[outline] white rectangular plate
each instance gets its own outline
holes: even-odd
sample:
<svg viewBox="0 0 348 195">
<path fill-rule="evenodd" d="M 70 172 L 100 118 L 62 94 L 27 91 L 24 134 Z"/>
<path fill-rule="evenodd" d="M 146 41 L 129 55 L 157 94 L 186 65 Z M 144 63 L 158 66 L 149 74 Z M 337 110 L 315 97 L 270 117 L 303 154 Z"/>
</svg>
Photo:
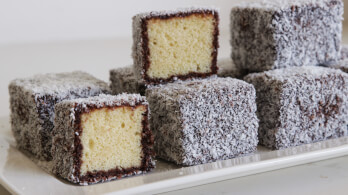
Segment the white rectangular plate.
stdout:
<svg viewBox="0 0 348 195">
<path fill-rule="evenodd" d="M 348 154 L 348 137 L 345 137 L 291 148 L 282 150 L 271 151 L 263 147 L 258 147 L 258 151 L 254 154 L 233 159 L 189 167 L 180 167 L 170 163 L 158 160 L 156 169 L 150 173 L 142 175 L 126 178 L 105 183 L 87 186 L 79 186 L 68 183 L 51 175 L 43 170 L 25 155 L 16 149 L 14 139 L 10 130 L 9 117 L 0 118 L 0 183 L 12 193 L 25 194 L 101 194 L 124 193 L 128 194 L 133 193 L 145 193 L 162 192 L 234 178 L 278 169 L 297 165 L 341 156 Z"/>
</svg>

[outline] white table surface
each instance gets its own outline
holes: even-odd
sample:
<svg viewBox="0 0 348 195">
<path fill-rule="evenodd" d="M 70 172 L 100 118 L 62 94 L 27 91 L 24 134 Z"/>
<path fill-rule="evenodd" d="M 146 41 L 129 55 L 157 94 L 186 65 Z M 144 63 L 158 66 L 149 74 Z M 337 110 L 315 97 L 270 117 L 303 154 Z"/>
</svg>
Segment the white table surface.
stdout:
<svg viewBox="0 0 348 195">
<path fill-rule="evenodd" d="M 0 100 L 0 116 L 5 116 L 9 115 L 8 95 L 7 86 L 11 79 L 28 76 L 39 73 L 72 71 L 73 70 L 82 70 L 88 72 L 101 79 L 108 81 L 109 73 L 109 69 L 128 65 L 132 63 L 131 54 L 131 37 L 100 40 L 89 40 L 58 42 L 44 43 L 28 43 L 5 45 L 0 45 L 0 89 L 1 93 Z M 234 179 L 166 193 L 169 194 L 277 194 L 348 194 L 348 156 L 319 162 L 318 162 L 275 171 Z M 223 34 L 220 38 L 220 43 L 219 58 L 229 57 L 230 52 L 229 39 L 227 34 Z M 9 193 L 0 185 L 0 195 Z M 343 36 L 343 41 L 348 44 L 348 36 Z"/>
</svg>

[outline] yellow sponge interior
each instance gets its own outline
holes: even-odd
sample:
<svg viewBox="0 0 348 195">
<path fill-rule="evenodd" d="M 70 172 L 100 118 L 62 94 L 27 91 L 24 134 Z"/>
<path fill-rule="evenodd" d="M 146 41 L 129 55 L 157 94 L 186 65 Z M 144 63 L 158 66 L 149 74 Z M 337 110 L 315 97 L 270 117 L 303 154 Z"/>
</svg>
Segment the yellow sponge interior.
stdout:
<svg viewBox="0 0 348 195">
<path fill-rule="evenodd" d="M 141 165 L 142 155 L 142 150 L 141 139 L 143 114 L 147 111 L 145 106 L 138 106 L 135 108 L 125 106 L 123 107 L 117 107 L 112 109 L 108 108 L 97 109 L 89 113 L 85 113 L 81 115 L 82 134 L 80 138 L 83 147 L 82 152 L 82 162 L 80 170 L 80 174 L 83 175 L 88 172 L 99 171 L 107 171 L 116 168 L 125 168 L 138 167 Z"/>
<path fill-rule="evenodd" d="M 194 14 L 186 17 L 175 17 L 167 19 L 160 19 L 158 18 L 150 19 L 147 24 L 148 30 L 150 57 L 149 55 L 150 65 L 146 74 L 151 78 L 164 79 L 172 76 L 185 75 L 191 72 L 202 73 L 206 73 L 211 71 L 212 53 L 214 48 L 213 44 L 215 19 L 213 15 Z"/>
</svg>

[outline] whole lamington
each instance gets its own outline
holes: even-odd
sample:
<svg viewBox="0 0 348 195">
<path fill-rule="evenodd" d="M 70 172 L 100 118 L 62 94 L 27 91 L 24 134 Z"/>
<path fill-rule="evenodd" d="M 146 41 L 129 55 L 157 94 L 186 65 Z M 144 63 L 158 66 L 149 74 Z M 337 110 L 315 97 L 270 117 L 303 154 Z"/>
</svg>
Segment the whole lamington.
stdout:
<svg viewBox="0 0 348 195">
<path fill-rule="evenodd" d="M 249 70 L 251 72 L 259 72 L 268 70 L 293 66 L 324 65 L 333 64 L 340 59 L 340 50 L 342 29 L 343 11 L 343 2 L 340 0 L 297 0 L 293 1 L 283 0 L 275 0 L 273 1 L 264 1 L 256 3 L 244 3 L 233 8 L 231 12 L 231 33 L 232 59 L 238 68 Z"/>
<path fill-rule="evenodd" d="M 150 126 L 154 133 L 155 139 L 155 150 L 158 157 L 175 163 L 181 165 L 194 165 L 232 158 L 238 156 L 250 153 L 255 151 L 258 143 L 257 135 L 258 121 L 256 114 L 255 90 L 253 86 L 243 81 L 230 78 L 212 78 L 195 81 L 187 81 L 179 83 L 175 83 L 147 89 L 146 94 L 150 107 L 152 113 L 150 121 Z"/>
<path fill-rule="evenodd" d="M 348 74 L 334 69 L 315 66 L 307 66 L 305 67 L 297 67 L 267 71 L 263 73 L 256 73 L 248 75 L 244 79 L 255 86 L 257 95 L 258 115 L 260 120 L 259 135 L 260 144 L 273 149 L 280 149 L 324 140 L 332 138 L 336 138 L 347 135 L 348 101 Z"/>
<path fill-rule="evenodd" d="M 93 96 L 103 93 L 109 93 L 109 89 L 106 83 L 84 72 L 73 72 L 71 73 L 45 74 L 41 75 L 37 75 L 27 78 L 13 80 L 9 85 L 11 117 L 11 123 L 12 131 L 17 143 L 17 147 L 21 149 L 29 152 L 39 159 L 44 160 L 51 160 L 51 144 L 52 146 L 51 132 L 54 126 L 53 123 L 55 115 L 54 114 L 54 105 L 62 101 L 62 100 Z"/>
</svg>

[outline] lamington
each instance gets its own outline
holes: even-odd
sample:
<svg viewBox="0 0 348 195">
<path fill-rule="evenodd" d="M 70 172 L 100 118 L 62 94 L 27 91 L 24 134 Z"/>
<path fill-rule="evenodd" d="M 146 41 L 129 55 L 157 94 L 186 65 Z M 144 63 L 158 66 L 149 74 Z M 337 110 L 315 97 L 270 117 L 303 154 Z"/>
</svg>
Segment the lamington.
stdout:
<svg viewBox="0 0 348 195">
<path fill-rule="evenodd" d="M 146 87 L 144 83 L 137 79 L 134 73 L 134 69 L 133 66 L 128 66 L 126 67 L 118 68 L 110 70 L 110 88 L 111 92 L 115 95 L 123 93 L 138 94 L 145 95 L 145 91 Z"/>
<path fill-rule="evenodd" d="M 301 67 L 296 67 L 266 71 L 262 73 L 255 73 L 247 75 L 244 79 L 255 86 L 257 97 L 257 111 L 260 122 L 259 133 L 260 144 L 272 149 L 280 149 L 324 140 L 332 138 L 336 138 L 347 135 L 348 101 L 348 74 L 336 69 L 327 68 L 316 66 L 305 66 Z"/>
<path fill-rule="evenodd" d="M 119 178 L 147 172 L 154 168 L 155 164 L 153 157 L 153 144 L 154 140 L 148 124 L 149 113 L 148 104 L 144 96 L 132 94 L 122 94 L 115 96 L 101 94 L 101 95 L 88 98 L 82 98 L 63 101 L 55 105 L 55 127 L 52 133 L 53 137 L 53 145 L 52 149 L 53 159 L 53 172 L 57 175 L 71 182 L 85 185 L 108 181 Z"/>
<path fill-rule="evenodd" d="M 9 85 L 10 104 L 11 116 L 11 125 L 13 134 L 17 143 L 17 147 L 22 150 L 30 153 L 40 160 L 51 160 L 51 144 L 52 146 L 51 132 L 54 126 L 53 124 L 54 116 L 54 105 L 62 100 L 93 96 L 103 93 L 109 93 L 109 89 L 106 83 L 84 72 L 73 72 L 69 73 L 43 74 L 27 78 L 13 80 Z"/>
<path fill-rule="evenodd" d="M 223 160 L 250 153 L 255 151 L 258 143 L 257 133 L 258 125 L 258 120 L 256 114 L 255 90 L 253 86 L 243 81 L 231 78 L 217 78 L 197 80 L 198 81 L 186 81 L 147 88 L 146 95 L 149 102 L 151 113 L 150 126 L 153 131 L 155 138 L 155 150 L 157 157 L 181 165 L 188 166 L 211 162 L 218 160 Z"/>
<path fill-rule="evenodd" d="M 340 51 L 343 15 L 343 2 L 340 0 L 299 0 L 293 1 L 275 0 L 250 3 L 244 3 L 232 8 L 230 17 L 231 21 L 230 27 L 231 31 L 232 58 L 237 67 L 248 70 L 251 72 L 259 72 L 273 69 L 284 68 L 294 66 L 302 66 L 326 64 L 335 64 L 340 58 Z"/>
<path fill-rule="evenodd" d="M 224 59 L 219 59 L 217 64 L 218 66 L 218 71 L 217 75 L 220 77 L 229 77 L 241 79 L 248 74 L 248 71 L 241 69 L 237 68 L 234 63 L 232 59 L 230 58 L 222 58 Z"/>
<path fill-rule="evenodd" d="M 141 79 L 146 84 L 161 84 L 174 81 L 178 79 L 183 80 L 194 77 L 206 77 L 217 73 L 217 64 L 216 66 L 218 48 L 219 22 L 219 15 L 217 10 L 209 8 L 190 8 L 173 11 L 169 11 L 142 13 L 133 17 L 133 57 L 134 65 L 137 78 Z"/>
</svg>

